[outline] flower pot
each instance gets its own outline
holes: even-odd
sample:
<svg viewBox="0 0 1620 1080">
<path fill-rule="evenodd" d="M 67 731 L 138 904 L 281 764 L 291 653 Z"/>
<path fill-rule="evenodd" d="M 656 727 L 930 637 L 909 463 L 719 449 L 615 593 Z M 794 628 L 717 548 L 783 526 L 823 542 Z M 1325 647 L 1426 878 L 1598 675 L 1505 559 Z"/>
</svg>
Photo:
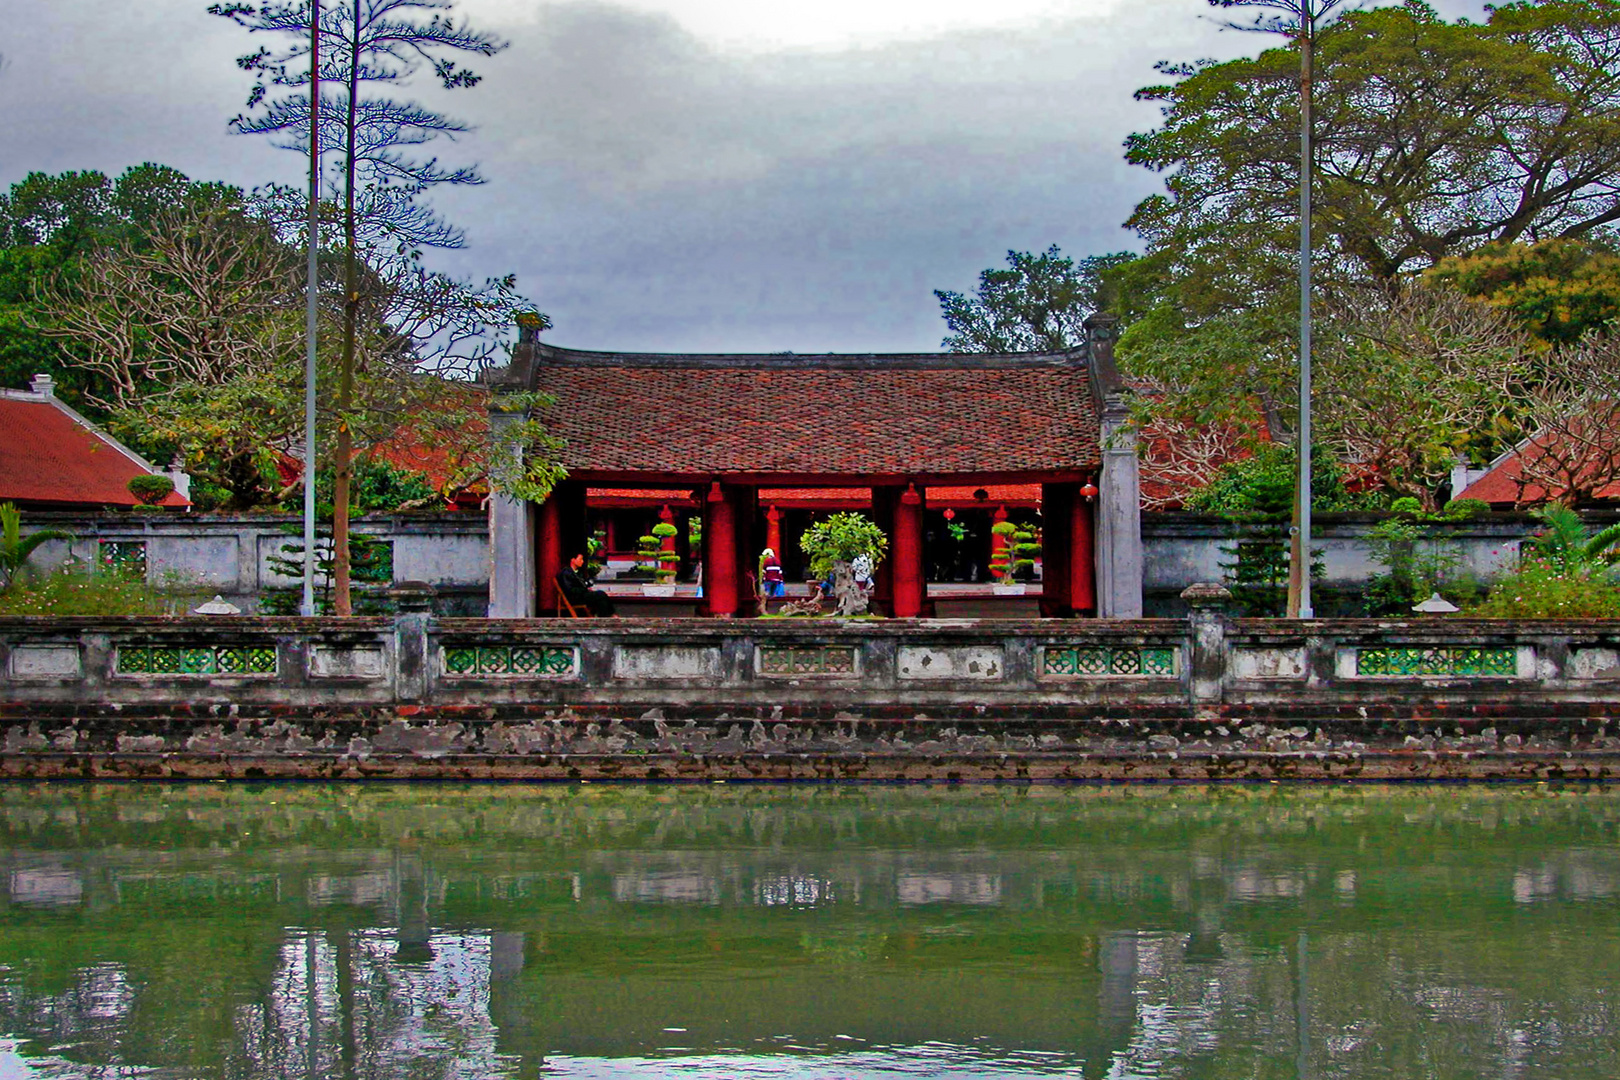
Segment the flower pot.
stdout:
<svg viewBox="0 0 1620 1080">
<path fill-rule="evenodd" d="M 650 597 L 674 597 L 676 586 L 672 584 L 642 584 L 643 595 Z"/>
<path fill-rule="evenodd" d="M 1025 594 L 1026 588 L 1024 584 L 1020 583 L 1012 584 L 993 584 L 992 589 L 993 595 L 1002 596 L 1021 596 Z"/>
</svg>

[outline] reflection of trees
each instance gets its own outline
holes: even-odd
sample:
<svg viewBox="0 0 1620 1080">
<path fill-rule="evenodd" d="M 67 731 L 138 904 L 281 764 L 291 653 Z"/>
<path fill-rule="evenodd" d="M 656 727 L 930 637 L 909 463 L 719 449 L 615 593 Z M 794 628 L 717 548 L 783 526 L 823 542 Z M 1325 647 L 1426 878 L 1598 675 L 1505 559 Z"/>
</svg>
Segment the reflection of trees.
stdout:
<svg viewBox="0 0 1620 1080">
<path fill-rule="evenodd" d="M 545 1054 L 644 1055 L 668 1044 L 671 1018 L 695 1052 L 713 1053 L 788 1031 L 807 1052 L 834 1053 L 841 1033 L 878 1045 L 967 1044 L 1045 1053 L 1088 1074 L 1277 1077 L 1612 1075 L 1618 1064 L 1610 973 L 1620 968 L 1613 904 L 1620 891 L 1620 852 L 1593 839 L 1614 836 L 1620 803 L 1614 796 L 1530 799 L 1465 789 L 1341 795 L 1114 794 L 906 791 L 709 793 L 489 794 L 490 788 L 414 791 L 274 788 L 274 799 L 241 789 L 121 790 L 117 801 L 52 789 L 0 789 L 0 1032 L 21 1033 L 84 1063 L 158 1067 L 195 1077 L 479 1077 L 531 1072 Z"/>
</svg>

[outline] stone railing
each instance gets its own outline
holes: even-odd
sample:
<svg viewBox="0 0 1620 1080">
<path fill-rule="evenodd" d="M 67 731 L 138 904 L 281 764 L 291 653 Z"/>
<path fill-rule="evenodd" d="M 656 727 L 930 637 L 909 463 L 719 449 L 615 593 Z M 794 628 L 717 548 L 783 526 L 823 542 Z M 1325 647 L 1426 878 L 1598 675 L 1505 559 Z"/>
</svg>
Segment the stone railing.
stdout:
<svg viewBox="0 0 1620 1080">
<path fill-rule="evenodd" d="M 436 620 L 407 596 L 402 614 L 388 619 L 0 619 L 0 771 L 13 774 L 693 776 L 726 775 L 990 776 L 1503 775 L 1607 775 L 1620 756 L 1609 717 L 1620 717 L 1620 622 L 1558 622 L 1229 620 L 1194 590 L 1189 620 Z"/>
</svg>

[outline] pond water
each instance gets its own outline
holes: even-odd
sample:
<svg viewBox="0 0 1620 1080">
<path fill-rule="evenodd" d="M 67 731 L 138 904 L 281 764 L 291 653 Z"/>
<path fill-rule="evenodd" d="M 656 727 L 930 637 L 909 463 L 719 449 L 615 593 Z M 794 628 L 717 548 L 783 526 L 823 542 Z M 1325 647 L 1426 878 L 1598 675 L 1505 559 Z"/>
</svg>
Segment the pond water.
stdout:
<svg viewBox="0 0 1620 1080">
<path fill-rule="evenodd" d="M 977 786 L 55 785 L 0 785 L 0 1077 L 1119 1077 L 1604 1077 L 1620 1076 L 1620 788 L 1524 786 Z"/>
</svg>

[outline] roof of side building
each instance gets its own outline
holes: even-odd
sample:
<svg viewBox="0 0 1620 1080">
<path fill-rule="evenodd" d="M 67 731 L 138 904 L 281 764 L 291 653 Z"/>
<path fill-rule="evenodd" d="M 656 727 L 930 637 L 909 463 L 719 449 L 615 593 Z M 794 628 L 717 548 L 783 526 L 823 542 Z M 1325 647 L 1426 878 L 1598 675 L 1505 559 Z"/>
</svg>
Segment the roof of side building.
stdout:
<svg viewBox="0 0 1620 1080">
<path fill-rule="evenodd" d="M 48 393 L 0 390 L 0 500 L 39 507 L 110 506 L 132 507 L 138 504 L 126 485 L 136 476 L 154 473 L 153 466 Z M 159 505 L 181 507 L 189 503 L 173 492 Z"/>
</svg>

